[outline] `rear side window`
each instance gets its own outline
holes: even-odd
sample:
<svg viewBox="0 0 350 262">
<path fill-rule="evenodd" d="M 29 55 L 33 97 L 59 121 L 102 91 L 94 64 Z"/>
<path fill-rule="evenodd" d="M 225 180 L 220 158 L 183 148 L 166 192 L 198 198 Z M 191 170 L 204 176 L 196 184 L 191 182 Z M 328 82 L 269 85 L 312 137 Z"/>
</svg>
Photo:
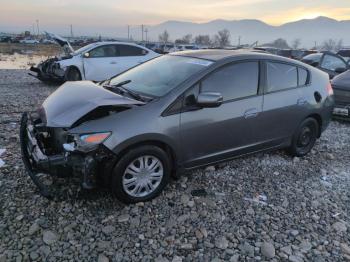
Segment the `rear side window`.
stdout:
<svg viewBox="0 0 350 262">
<path fill-rule="evenodd" d="M 307 70 L 302 68 L 298 68 L 298 85 L 300 86 L 304 86 L 308 84 L 308 72 Z"/>
<path fill-rule="evenodd" d="M 291 65 L 273 62 L 267 62 L 267 92 L 271 92 L 283 90 L 296 87 L 298 86 L 298 78 L 297 67 Z"/>
<path fill-rule="evenodd" d="M 258 62 L 244 62 L 242 63 L 234 64 L 221 68 L 210 75 L 209 77 L 202 81 L 201 92 L 218 92 L 222 94 L 224 101 L 246 97 L 256 95 L 258 90 L 259 78 L 259 66 Z"/>
<path fill-rule="evenodd" d="M 147 54 L 147 51 L 141 48 L 135 46 L 127 45 L 118 45 L 118 49 L 120 57 L 121 56 L 141 56 Z"/>
</svg>

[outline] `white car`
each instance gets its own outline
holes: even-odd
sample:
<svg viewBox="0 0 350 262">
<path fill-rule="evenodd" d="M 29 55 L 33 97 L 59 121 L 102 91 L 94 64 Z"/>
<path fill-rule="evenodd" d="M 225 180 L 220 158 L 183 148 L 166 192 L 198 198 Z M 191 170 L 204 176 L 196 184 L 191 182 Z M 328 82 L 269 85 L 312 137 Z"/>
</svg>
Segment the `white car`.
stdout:
<svg viewBox="0 0 350 262">
<path fill-rule="evenodd" d="M 46 35 L 53 39 L 64 48 L 65 54 L 59 57 L 51 58 L 41 63 L 36 67 L 32 67 L 31 70 L 37 73 L 36 77 L 43 81 L 74 81 L 83 80 L 102 81 L 110 78 L 132 67 L 159 56 L 160 55 L 145 47 L 131 43 L 121 42 L 98 42 L 87 45 L 75 51 L 73 49 L 67 40 L 58 36 L 50 34 Z"/>
<path fill-rule="evenodd" d="M 29 44 L 37 44 L 41 43 L 37 40 L 33 39 L 24 39 L 19 41 L 20 43 Z"/>
</svg>

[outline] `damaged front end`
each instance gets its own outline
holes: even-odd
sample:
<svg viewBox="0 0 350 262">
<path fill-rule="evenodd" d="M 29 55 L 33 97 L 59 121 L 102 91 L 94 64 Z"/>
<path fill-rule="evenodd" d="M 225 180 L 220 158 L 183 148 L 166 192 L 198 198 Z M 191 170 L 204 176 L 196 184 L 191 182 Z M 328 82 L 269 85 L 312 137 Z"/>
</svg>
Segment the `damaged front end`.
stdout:
<svg viewBox="0 0 350 262">
<path fill-rule="evenodd" d="M 52 128 L 46 127 L 37 113 L 32 114 L 24 113 L 21 120 L 20 136 L 22 156 L 28 174 L 39 189 L 41 194 L 46 197 L 53 197 L 48 187 L 39 179 L 42 173 L 48 174 L 55 177 L 64 177 L 81 176 L 82 187 L 86 189 L 91 189 L 96 187 L 97 180 L 97 174 L 101 170 L 105 170 L 104 164 L 113 162 L 114 156 L 109 150 L 102 145 L 102 142 L 109 137 L 110 132 L 101 133 L 80 135 L 76 134 L 70 134 L 69 131 L 63 128 Z"/>
<path fill-rule="evenodd" d="M 47 81 L 54 82 L 59 82 L 59 83 L 64 81 L 65 74 L 65 70 L 61 68 L 60 63 L 57 62 L 61 59 L 54 57 L 55 58 L 50 58 L 42 62 L 35 67 L 33 65 L 29 70 L 36 73 L 36 75 L 30 74 L 30 75 L 35 77 L 42 81 L 47 82 Z"/>
<path fill-rule="evenodd" d="M 48 189 L 40 179 L 41 174 L 48 174 L 54 177 L 72 177 L 80 176 L 83 188 L 89 189 L 94 188 L 99 181 L 106 185 L 116 158 L 113 152 L 104 145 L 106 140 L 113 136 L 111 127 L 98 126 L 92 130 L 83 126 L 87 123 L 92 124 L 100 119 L 108 117 L 145 104 L 144 102 L 132 99 L 107 90 L 102 86 L 95 84 L 90 81 L 82 82 L 67 82 L 60 87 L 46 99 L 39 110 L 33 113 L 24 113 L 21 120 L 20 135 L 22 158 L 29 175 L 40 190 L 42 195 L 49 197 L 50 193 Z"/>
<path fill-rule="evenodd" d="M 63 54 L 58 56 L 52 57 L 38 64 L 36 67 L 32 66 L 29 70 L 37 74 L 35 75 L 30 72 L 30 75 L 35 77 L 42 81 L 47 82 L 60 82 L 58 83 L 64 82 L 65 78 L 65 69 L 61 68 L 60 61 L 73 58 L 73 54 L 74 50 L 70 44 L 69 41 L 57 35 L 51 33 L 45 32 L 47 39 L 55 41 L 62 48 Z"/>
</svg>

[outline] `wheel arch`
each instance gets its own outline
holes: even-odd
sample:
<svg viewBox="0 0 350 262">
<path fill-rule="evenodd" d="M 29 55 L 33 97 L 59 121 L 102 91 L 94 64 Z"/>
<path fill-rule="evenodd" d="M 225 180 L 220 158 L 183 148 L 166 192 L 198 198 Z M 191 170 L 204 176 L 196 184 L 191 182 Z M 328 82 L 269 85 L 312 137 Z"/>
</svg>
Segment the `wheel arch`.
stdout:
<svg viewBox="0 0 350 262">
<path fill-rule="evenodd" d="M 124 155 L 130 150 L 137 147 L 147 145 L 151 145 L 156 146 L 160 148 L 166 152 L 170 159 L 171 167 L 171 175 L 176 178 L 177 177 L 178 161 L 178 157 L 175 148 L 168 143 L 168 142 L 158 139 L 149 139 L 145 140 L 141 140 L 130 143 L 118 150 L 113 150 L 115 154 L 115 156 L 113 162 L 113 166 L 115 166 L 121 158 Z M 111 168 L 108 173 L 108 177 L 106 181 L 106 182 L 111 180 L 110 179 L 112 175 L 113 168 Z"/>
<path fill-rule="evenodd" d="M 315 113 L 310 115 L 306 118 L 314 118 L 317 122 L 319 126 L 318 131 L 317 137 L 320 138 L 322 131 L 322 127 L 323 123 L 322 118 L 319 114 Z"/>
<path fill-rule="evenodd" d="M 75 65 L 71 65 L 69 66 L 68 66 L 65 72 L 65 79 L 67 82 L 67 77 L 70 70 L 74 69 L 78 71 L 80 75 L 80 79 L 83 80 L 83 75 L 80 69 Z"/>
</svg>

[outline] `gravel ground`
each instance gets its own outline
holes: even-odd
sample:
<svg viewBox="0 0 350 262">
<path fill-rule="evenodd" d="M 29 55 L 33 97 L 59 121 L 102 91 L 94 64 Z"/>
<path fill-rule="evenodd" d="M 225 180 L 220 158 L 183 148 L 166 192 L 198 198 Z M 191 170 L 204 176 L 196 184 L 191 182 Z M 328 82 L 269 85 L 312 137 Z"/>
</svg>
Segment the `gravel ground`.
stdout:
<svg viewBox="0 0 350 262">
<path fill-rule="evenodd" d="M 283 152 L 266 153 L 235 160 L 217 167 L 198 170 L 170 183 L 162 195 L 151 202 L 126 206 L 114 200 L 108 192 L 101 190 L 86 192 L 74 183 L 64 186 L 61 180 L 54 181 L 54 186 L 62 188 L 60 197 L 54 201 L 49 201 L 40 196 L 24 170 L 20 157 L 18 131 L 20 113 L 37 107 L 56 87 L 43 84 L 28 76 L 24 70 L 0 70 L 0 149 L 5 147 L 6 151 L 1 157 L 5 164 L 0 170 L 0 261 L 119 261 L 297 261 L 350 261 L 349 213 L 350 159 L 350 123 L 333 122 L 318 142 L 311 154 L 302 159 L 289 157 Z M 207 196 L 192 196 L 192 190 L 205 189 Z"/>
</svg>

